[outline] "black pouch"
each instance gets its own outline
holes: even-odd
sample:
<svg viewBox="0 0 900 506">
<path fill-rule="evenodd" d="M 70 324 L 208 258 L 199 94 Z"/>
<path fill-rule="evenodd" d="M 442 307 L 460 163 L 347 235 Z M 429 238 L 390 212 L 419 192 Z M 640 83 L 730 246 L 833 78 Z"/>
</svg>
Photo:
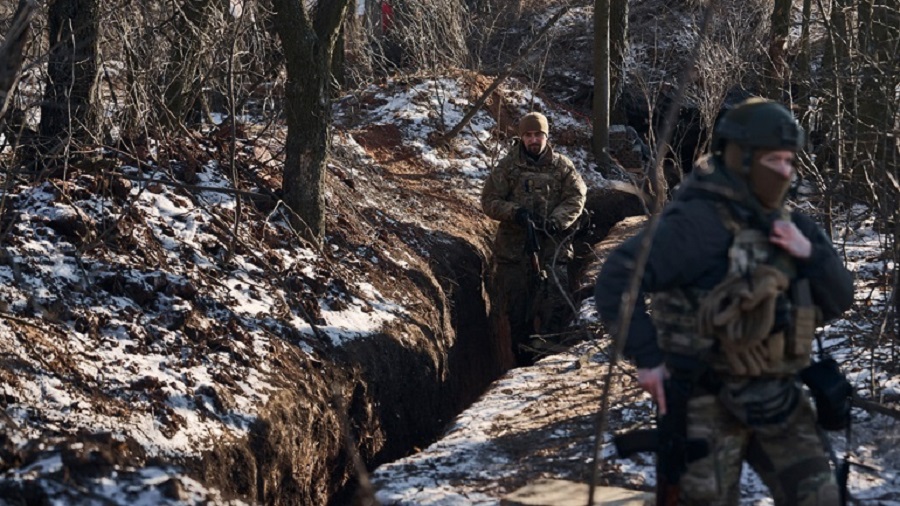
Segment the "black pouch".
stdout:
<svg viewBox="0 0 900 506">
<path fill-rule="evenodd" d="M 844 430 L 849 424 L 851 407 L 852 386 L 840 370 L 836 361 L 830 357 L 825 357 L 813 363 L 800 372 L 800 377 L 811 391 L 817 409 L 817 423 L 824 429 L 830 431 Z"/>
</svg>

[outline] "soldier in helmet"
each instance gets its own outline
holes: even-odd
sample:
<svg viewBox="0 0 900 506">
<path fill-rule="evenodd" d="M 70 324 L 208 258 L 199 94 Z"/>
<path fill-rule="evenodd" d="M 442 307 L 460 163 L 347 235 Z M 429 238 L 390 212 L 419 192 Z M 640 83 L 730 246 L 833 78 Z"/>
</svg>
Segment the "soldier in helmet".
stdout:
<svg viewBox="0 0 900 506">
<path fill-rule="evenodd" d="M 638 382 L 657 404 L 660 427 L 681 427 L 680 441 L 705 442 L 706 451 L 690 456 L 688 450 L 675 457 L 680 504 L 738 505 L 742 461 L 747 461 L 767 485 L 777 505 L 838 505 L 839 491 L 816 427 L 816 414 L 797 376 L 809 363 L 815 326 L 840 315 L 853 303 L 853 280 L 823 230 L 804 214 L 785 208 L 785 198 L 793 177 L 796 157 L 803 144 L 803 133 L 790 112 L 779 103 L 752 98 L 726 112 L 714 130 L 711 154 L 701 161 L 663 213 L 651 243 L 624 350 L 637 367 Z M 621 244 L 607 259 L 596 282 L 595 301 L 602 320 L 614 327 L 623 293 L 627 288 L 643 233 Z M 650 312 L 645 305 L 645 294 L 650 294 Z"/>
<path fill-rule="evenodd" d="M 507 154 L 492 171 L 484 184 L 481 201 L 484 212 L 490 217 L 500 222 L 493 244 L 492 297 L 492 317 L 498 341 L 511 343 L 517 365 L 529 365 L 533 360 L 529 337 L 536 334 L 553 334 L 562 330 L 571 312 L 559 286 L 568 289 L 567 263 L 573 253 L 569 238 L 572 227 L 583 211 L 586 198 L 586 186 L 570 159 L 554 150 L 548 141 L 549 123 L 543 114 L 532 112 L 522 117 L 518 125 L 519 136 Z"/>
</svg>

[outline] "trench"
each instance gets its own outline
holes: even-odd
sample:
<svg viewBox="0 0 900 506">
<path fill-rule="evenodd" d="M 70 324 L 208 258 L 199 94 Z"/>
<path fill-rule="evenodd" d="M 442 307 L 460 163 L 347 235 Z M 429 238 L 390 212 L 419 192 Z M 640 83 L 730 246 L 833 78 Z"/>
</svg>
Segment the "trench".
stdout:
<svg viewBox="0 0 900 506">
<path fill-rule="evenodd" d="M 439 231 L 415 231 L 428 263 L 426 268 L 408 270 L 404 275 L 422 291 L 423 306 L 402 322 L 382 329 L 382 334 L 355 341 L 317 356 L 286 355 L 280 368 L 285 386 L 263 408 L 246 441 L 222 444 L 194 464 L 193 473 L 228 496 L 247 498 L 258 504 L 346 505 L 358 503 L 359 486 L 354 461 L 357 457 L 369 472 L 384 463 L 394 461 L 434 442 L 453 419 L 470 405 L 512 364 L 503 364 L 503 353 L 491 335 L 486 284 L 490 261 L 488 247 Z M 576 259 L 569 268 L 583 276 L 592 276 L 592 245 L 599 242 L 623 217 L 642 214 L 643 206 L 635 193 L 612 188 L 589 192 L 587 208 L 593 213 L 592 226 L 575 237 Z M 575 292 L 578 301 L 590 295 L 589 289 Z M 343 391 L 342 401 L 336 401 L 334 390 Z"/>
<path fill-rule="evenodd" d="M 499 348 L 510 343 L 498 343 L 492 334 L 489 318 L 490 303 L 487 292 L 487 278 L 490 268 L 490 253 L 459 238 L 436 232 L 429 253 L 431 259 L 430 268 L 440 283 L 441 293 L 433 293 L 438 305 L 445 304 L 449 315 L 451 345 L 447 347 L 443 375 L 428 370 L 429 361 L 421 361 L 422 352 L 397 353 L 371 364 L 367 376 L 373 378 L 371 385 L 378 390 L 383 409 L 401 416 L 383 418 L 386 445 L 366 463 L 370 470 L 381 464 L 398 459 L 435 441 L 448 423 L 480 397 L 490 385 L 514 364 L 504 363 L 511 356 Z M 573 291 L 576 304 L 592 295 L 593 278 L 598 268 L 593 247 L 604 239 L 615 225 L 627 217 L 642 215 L 645 209 L 639 191 L 627 185 L 614 184 L 607 188 L 590 191 L 586 208 L 592 216 L 590 226 L 578 233 L 573 242 L 575 256 L 570 265 L 577 278 Z M 331 500 L 332 505 L 350 504 L 357 489 L 352 481 Z M 421 370 L 405 367 L 384 374 L 383 368 L 398 364 L 420 364 Z M 415 378 L 435 378 L 432 382 L 416 383 Z M 399 390 L 391 387 L 403 384 Z"/>
<path fill-rule="evenodd" d="M 510 343 L 498 343 L 492 334 L 489 319 L 490 302 L 487 297 L 486 289 L 490 263 L 489 253 L 482 251 L 476 246 L 446 235 L 436 242 L 436 248 L 430 256 L 435 259 L 430 266 L 439 280 L 450 308 L 452 330 L 455 337 L 454 343 L 447 351 L 447 377 L 445 381 L 414 395 L 417 399 L 434 395 L 440 402 L 423 421 L 418 414 L 407 418 L 418 422 L 391 432 L 395 438 L 389 445 L 392 449 L 381 454 L 371 462 L 373 467 L 406 455 L 414 448 L 423 448 L 436 439 L 447 424 L 482 395 L 494 380 L 500 377 L 512 364 L 504 363 L 504 357 L 510 357 L 499 348 Z M 570 265 L 578 280 L 572 288 L 576 304 L 592 295 L 593 280 L 598 268 L 593 247 L 604 239 L 615 225 L 627 217 L 642 215 L 645 209 L 639 191 L 628 185 L 614 185 L 589 192 L 586 207 L 592 216 L 590 226 L 578 233 L 573 242 L 575 256 Z"/>
<path fill-rule="evenodd" d="M 353 355 L 371 357 L 363 362 L 362 375 L 367 378 L 372 397 L 378 399 L 381 414 L 379 424 L 384 440 L 383 446 L 365 462 L 369 471 L 380 465 L 403 457 L 434 442 L 449 423 L 476 400 L 506 369 L 500 360 L 490 332 L 489 311 L 485 282 L 489 268 L 489 257 L 479 246 L 437 231 L 432 231 L 428 243 L 429 268 L 438 286 L 432 286 L 431 296 L 445 319 L 439 324 L 443 329 L 422 327 L 420 331 L 429 335 L 428 344 L 417 348 L 396 347 L 394 339 L 374 340 L 351 344 Z M 352 504 L 358 489 L 356 481 L 352 479 L 328 501 L 333 505 Z M 423 273 L 412 273 L 420 287 L 429 285 Z"/>
</svg>

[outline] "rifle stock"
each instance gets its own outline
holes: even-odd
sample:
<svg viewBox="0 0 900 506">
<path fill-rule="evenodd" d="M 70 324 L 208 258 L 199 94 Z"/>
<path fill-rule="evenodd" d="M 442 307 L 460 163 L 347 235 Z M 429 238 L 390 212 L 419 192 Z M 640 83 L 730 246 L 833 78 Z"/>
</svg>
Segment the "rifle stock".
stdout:
<svg viewBox="0 0 900 506">
<path fill-rule="evenodd" d="M 659 431 L 656 429 L 638 429 L 614 436 L 613 441 L 617 453 L 620 458 L 629 458 L 637 453 L 650 452 L 656 453 L 659 448 Z"/>
</svg>

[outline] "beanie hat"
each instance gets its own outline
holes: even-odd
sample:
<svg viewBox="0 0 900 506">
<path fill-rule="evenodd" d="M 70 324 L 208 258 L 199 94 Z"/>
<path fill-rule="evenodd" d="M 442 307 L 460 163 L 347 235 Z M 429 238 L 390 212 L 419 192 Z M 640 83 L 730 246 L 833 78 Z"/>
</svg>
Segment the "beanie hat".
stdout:
<svg viewBox="0 0 900 506">
<path fill-rule="evenodd" d="M 549 125 L 546 116 L 538 112 L 531 112 L 521 118 L 518 125 L 518 132 L 520 137 L 524 135 L 526 132 L 533 131 L 540 131 L 549 136 Z"/>
</svg>

